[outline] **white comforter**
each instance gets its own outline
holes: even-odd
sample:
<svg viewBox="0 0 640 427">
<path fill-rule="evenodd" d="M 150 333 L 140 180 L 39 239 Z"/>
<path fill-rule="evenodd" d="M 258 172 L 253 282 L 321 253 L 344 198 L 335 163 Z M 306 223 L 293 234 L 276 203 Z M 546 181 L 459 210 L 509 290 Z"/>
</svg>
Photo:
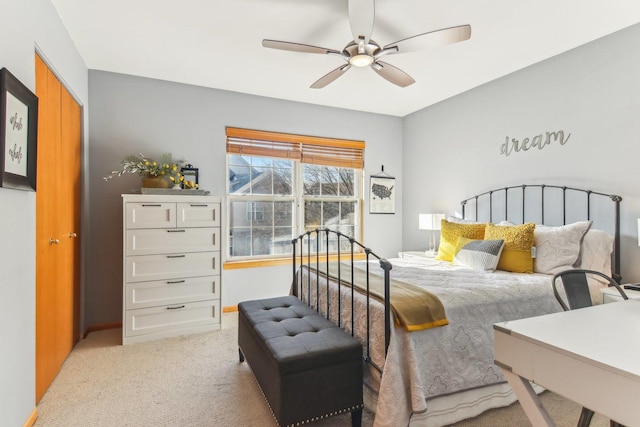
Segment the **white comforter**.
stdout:
<svg viewBox="0 0 640 427">
<path fill-rule="evenodd" d="M 499 369 L 493 362 L 493 323 L 557 312 L 562 310 L 553 295 L 550 275 L 508 273 L 500 271 L 485 273 L 424 258 L 426 259 L 392 259 L 391 277 L 426 288 L 440 298 L 445 308 L 449 325 L 432 329 L 409 333 L 400 328 L 394 328 L 381 382 L 373 375 L 368 378 L 368 385 L 379 392 L 374 426 L 389 426 L 408 425 L 412 413 L 429 411 L 426 399 L 505 381 Z M 375 308 L 372 312 L 372 359 L 381 362 L 384 336 L 381 304 L 374 304 Z M 356 306 L 359 322 L 355 332 L 362 340 L 365 335 L 364 306 L 366 302 L 363 297 L 356 297 Z M 342 299 L 343 327 L 350 308 L 350 291 L 342 287 Z M 377 262 L 369 265 L 373 272 L 381 272 Z M 336 302 L 332 301 L 332 316 L 335 320 Z M 315 278 L 312 273 L 312 289 L 315 288 Z M 321 289 L 327 281 L 320 279 Z M 364 262 L 357 267 L 364 268 Z"/>
</svg>

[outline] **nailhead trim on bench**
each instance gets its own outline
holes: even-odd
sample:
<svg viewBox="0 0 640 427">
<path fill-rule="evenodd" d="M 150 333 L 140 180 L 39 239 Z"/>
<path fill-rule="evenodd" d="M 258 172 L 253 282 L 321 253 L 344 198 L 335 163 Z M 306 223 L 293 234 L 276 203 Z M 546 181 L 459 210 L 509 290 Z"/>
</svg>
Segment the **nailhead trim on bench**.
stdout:
<svg viewBox="0 0 640 427">
<path fill-rule="evenodd" d="M 284 427 L 291 427 L 303 425 L 308 423 L 317 421 L 321 419 L 328 418 L 337 415 L 363 408 L 365 404 L 360 404 L 362 405 L 358 405 L 333 412 L 327 414 L 302 421 L 298 422 L 294 425 L 295 424 L 290 424 Z M 266 397 L 259 382 L 255 376 L 251 368 L 247 359 L 244 361 L 249 365 L 249 369 L 255 381 L 259 388 L 262 395 L 268 406 L 272 416 L 276 424 L 280 427 L 280 425 L 267 398 Z"/>
</svg>

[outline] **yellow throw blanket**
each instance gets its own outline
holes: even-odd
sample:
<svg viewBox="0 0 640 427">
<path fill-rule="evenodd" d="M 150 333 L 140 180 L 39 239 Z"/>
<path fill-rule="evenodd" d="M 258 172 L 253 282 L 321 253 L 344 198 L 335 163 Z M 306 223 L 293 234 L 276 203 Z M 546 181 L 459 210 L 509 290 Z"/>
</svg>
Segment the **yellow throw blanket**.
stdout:
<svg viewBox="0 0 640 427">
<path fill-rule="evenodd" d="M 446 318 L 444 307 L 438 297 L 428 291 L 409 283 L 391 279 L 390 286 L 390 305 L 395 315 L 396 324 L 403 327 L 410 332 L 446 325 L 450 322 Z M 378 274 L 370 273 L 369 286 L 370 296 L 384 303 L 384 278 Z M 366 271 L 359 268 L 354 267 L 354 289 L 360 293 L 366 294 Z M 337 281 L 338 277 L 338 262 L 330 262 L 328 275 L 326 269 L 326 264 L 320 262 L 319 274 Z M 351 269 L 349 264 L 342 263 L 340 279 L 343 285 L 351 286 Z M 313 264 L 310 269 L 311 274 L 316 273 Z"/>
</svg>

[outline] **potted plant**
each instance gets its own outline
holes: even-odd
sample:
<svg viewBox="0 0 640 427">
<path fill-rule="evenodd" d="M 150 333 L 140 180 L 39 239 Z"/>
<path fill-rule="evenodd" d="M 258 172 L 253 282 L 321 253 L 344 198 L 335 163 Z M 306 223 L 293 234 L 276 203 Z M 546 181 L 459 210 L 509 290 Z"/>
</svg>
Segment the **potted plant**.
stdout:
<svg viewBox="0 0 640 427">
<path fill-rule="evenodd" d="M 124 158 L 121 163 L 122 167 L 120 170 L 115 170 L 103 179 L 107 181 L 116 176 L 121 176 L 126 173 L 138 173 L 142 178 L 142 187 L 147 188 L 168 188 L 171 183 L 174 187 L 179 185 L 184 179 L 181 172 L 181 167 L 187 162 L 183 160 L 176 161 L 172 159 L 171 153 L 164 153 L 159 162 L 147 157 L 141 153 L 138 155 L 130 155 Z"/>
</svg>

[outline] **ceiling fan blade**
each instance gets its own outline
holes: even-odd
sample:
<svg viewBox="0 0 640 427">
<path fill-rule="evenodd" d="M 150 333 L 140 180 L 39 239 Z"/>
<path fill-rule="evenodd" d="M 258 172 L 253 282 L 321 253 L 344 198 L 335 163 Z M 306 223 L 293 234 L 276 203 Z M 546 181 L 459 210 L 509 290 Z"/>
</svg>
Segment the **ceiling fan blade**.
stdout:
<svg viewBox="0 0 640 427">
<path fill-rule="evenodd" d="M 369 41 L 374 27 L 375 13 L 375 9 L 374 0 L 349 0 L 348 5 L 348 11 L 350 26 L 354 40 L 357 44 L 362 39 L 366 45 Z"/>
<path fill-rule="evenodd" d="M 341 55 L 340 51 L 305 44 L 282 41 L 275 40 L 263 39 L 262 43 L 263 47 L 282 50 L 300 52 L 308 53 L 327 54 L 334 54 Z"/>
<path fill-rule="evenodd" d="M 433 48 L 468 40 L 471 35 L 471 25 L 462 25 L 438 30 L 421 34 L 404 39 L 384 46 L 383 51 L 389 49 L 393 51 L 396 47 L 395 52 L 388 53 L 402 53 Z"/>
<path fill-rule="evenodd" d="M 345 64 L 333 70 L 315 82 L 310 87 L 315 89 L 319 89 L 324 87 L 331 83 L 344 74 L 351 66 L 350 64 Z"/>
<path fill-rule="evenodd" d="M 401 87 L 405 87 L 415 83 L 414 79 L 406 73 L 398 68 L 391 65 L 387 63 L 380 61 L 372 63 L 371 67 L 382 77 L 392 83 L 396 85 Z"/>
</svg>

